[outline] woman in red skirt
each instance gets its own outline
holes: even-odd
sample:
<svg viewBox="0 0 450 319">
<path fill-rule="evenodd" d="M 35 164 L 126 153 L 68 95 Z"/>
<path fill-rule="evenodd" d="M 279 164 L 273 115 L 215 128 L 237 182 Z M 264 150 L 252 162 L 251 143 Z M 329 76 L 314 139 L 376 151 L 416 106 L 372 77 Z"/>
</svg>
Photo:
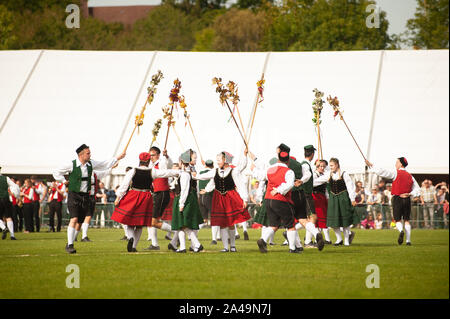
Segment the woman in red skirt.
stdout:
<svg viewBox="0 0 450 319">
<path fill-rule="evenodd" d="M 211 226 L 219 226 L 221 230 L 221 236 L 224 247 L 223 252 L 236 252 L 235 241 L 235 229 L 233 225 L 247 221 L 251 218 L 247 210 L 248 192 L 246 188 L 241 186 L 241 173 L 245 168 L 247 164 L 247 150 L 244 151 L 244 160 L 238 164 L 237 168 L 231 168 L 230 165 L 232 162 L 233 156 L 227 152 L 222 152 L 217 155 L 217 164 L 219 168 L 211 170 L 205 173 L 197 174 L 196 179 L 201 180 L 213 180 L 214 184 L 214 189 L 212 201 L 211 216 Z M 230 249 L 228 249 L 228 239 L 230 239 Z M 235 189 L 238 188 L 240 193 Z"/>
<path fill-rule="evenodd" d="M 116 192 L 117 198 L 115 202 L 115 209 L 112 215 L 111 219 L 115 221 L 128 226 L 127 231 L 129 240 L 127 246 L 128 252 L 137 252 L 136 248 L 142 233 L 142 226 L 151 226 L 152 220 L 153 202 L 151 190 L 152 181 L 156 178 L 165 178 L 179 175 L 179 171 L 174 170 L 151 169 L 148 167 L 150 160 L 150 154 L 145 152 L 139 155 L 140 164 L 138 168 L 134 168 L 128 171 L 120 186 Z"/>
<path fill-rule="evenodd" d="M 313 188 L 313 194 L 312 194 L 314 201 L 315 207 L 315 211 L 317 216 L 316 227 L 324 233 L 325 240 L 325 244 L 331 244 L 331 242 L 328 228 L 326 224 L 327 222 L 327 213 L 328 201 L 326 195 L 326 184 L 322 184 Z M 324 174 L 324 172 L 329 163 L 325 160 L 317 160 L 316 167 L 316 171 L 314 172 L 315 178 L 319 177 Z"/>
</svg>

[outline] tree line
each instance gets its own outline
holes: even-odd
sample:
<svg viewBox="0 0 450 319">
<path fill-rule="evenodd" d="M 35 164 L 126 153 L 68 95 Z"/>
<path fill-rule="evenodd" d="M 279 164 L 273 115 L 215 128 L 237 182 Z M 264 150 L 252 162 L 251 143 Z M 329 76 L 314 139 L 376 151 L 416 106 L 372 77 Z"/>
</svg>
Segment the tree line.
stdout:
<svg viewBox="0 0 450 319">
<path fill-rule="evenodd" d="M 109 23 L 90 17 L 81 17 L 80 29 L 68 29 L 65 24 L 67 4 L 75 3 L 81 7 L 80 0 L 0 0 L 0 49 L 16 50 L 27 49 L 107 50 L 210 51 L 239 51 L 244 52 L 267 51 L 322 51 L 399 49 L 403 46 L 413 47 L 419 49 L 440 49 L 449 47 L 449 0 L 417 0 L 417 9 L 413 19 L 408 20 L 405 33 L 389 35 L 387 31 L 389 24 L 385 11 L 378 11 L 378 28 L 367 28 L 366 21 L 370 13 L 365 9 L 376 1 L 363 0 L 239 0 L 231 6 L 227 5 L 227 0 L 163 0 L 161 5 L 150 11 L 146 17 L 138 20 L 132 26 L 125 26 L 121 23 Z"/>
</svg>

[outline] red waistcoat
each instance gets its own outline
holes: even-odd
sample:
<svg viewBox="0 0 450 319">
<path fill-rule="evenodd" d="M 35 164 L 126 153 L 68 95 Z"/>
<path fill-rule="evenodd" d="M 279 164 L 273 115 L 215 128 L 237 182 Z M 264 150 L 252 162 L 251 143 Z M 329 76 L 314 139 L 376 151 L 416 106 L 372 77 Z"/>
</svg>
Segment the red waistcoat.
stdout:
<svg viewBox="0 0 450 319">
<path fill-rule="evenodd" d="M 32 203 L 32 201 L 27 197 L 29 195 L 30 191 L 32 188 L 31 186 L 30 188 L 26 188 L 23 190 L 23 194 L 24 192 L 27 196 L 24 196 L 24 198 L 23 203 L 25 204 Z"/>
<path fill-rule="evenodd" d="M 167 191 L 169 190 L 169 187 L 168 178 L 158 178 L 153 180 L 153 184 L 154 192 Z M 159 161 L 158 164 L 155 165 L 154 168 L 157 169 L 159 168 Z"/>
<path fill-rule="evenodd" d="M 392 186 L 391 194 L 394 195 L 398 195 L 396 196 L 406 193 L 410 193 L 412 189 L 413 184 L 413 180 L 411 174 L 404 170 L 397 170 L 397 176 L 395 180 L 393 181 Z"/>
<path fill-rule="evenodd" d="M 285 195 L 278 193 L 274 196 L 271 195 L 271 191 L 287 181 L 285 179 L 286 172 L 290 170 L 288 167 L 277 165 L 269 168 L 267 173 L 268 181 L 266 194 L 265 199 L 272 199 L 286 202 L 293 203 L 291 197 L 291 190 Z"/>
</svg>

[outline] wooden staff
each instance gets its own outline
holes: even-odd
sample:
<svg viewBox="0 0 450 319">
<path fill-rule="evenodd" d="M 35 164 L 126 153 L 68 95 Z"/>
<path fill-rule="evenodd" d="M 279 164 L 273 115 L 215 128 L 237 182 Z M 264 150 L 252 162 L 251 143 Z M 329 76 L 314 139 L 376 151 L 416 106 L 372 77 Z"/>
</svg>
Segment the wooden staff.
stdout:
<svg viewBox="0 0 450 319">
<path fill-rule="evenodd" d="M 168 138 L 170 128 L 172 120 L 172 115 L 174 104 L 173 102 L 171 106 L 170 117 L 168 123 L 168 128 L 167 132 L 164 146 L 164 150 L 166 149 Z"/>
<path fill-rule="evenodd" d="M 319 115 L 317 115 L 316 120 L 317 125 L 318 139 L 318 155 L 320 160 L 324 159 L 323 158 L 323 155 L 321 141 L 320 128 L 319 119 Z"/>
<path fill-rule="evenodd" d="M 227 100 L 225 100 L 225 102 L 235 123 L 238 130 L 242 138 L 247 149 L 248 151 L 248 145 L 246 140 L 240 129 L 238 124 L 230 107 Z"/>
<path fill-rule="evenodd" d="M 258 93 L 256 103 L 254 107 L 254 111 L 253 111 L 251 124 L 249 132 L 247 138 L 247 142 L 250 143 L 250 140 L 252 132 L 257 107 L 260 102 L 261 93 L 259 90 L 259 86 L 258 88 Z M 260 82 L 262 82 L 264 79 L 264 73 L 263 71 Z"/>
<path fill-rule="evenodd" d="M 130 143 L 136 129 L 139 125 L 139 123 L 144 112 L 148 101 L 148 99 L 147 98 L 146 102 L 139 115 L 138 120 L 136 120 L 135 125 L 135 126 L 127 143 L 123 152 L 127 152 L 126 151 Z"/>
<path fill-rule="evenodd" d="M 177 132 L 173 123 L 172 127 L 173 125 L 173 130 L 177 138 L 182 150 L 183 150 L 185 149 Z"/>
<path fill-rule="evenodd" d="M 237 104 L 235 104 L 235 105 L 237 112 L 240 122 L 242 129 L 243 134 L 246 141 L 247 141 L 247 139 L 244 127 L 241 116 L 240 115 L 239 108 Z M 247 144 L 249 142 L 246 142 L 246 146 Z"/>
<path fill-rule="evenodd" d="M 354 137 L 345 121 L 340 111 L 341 110 L 335 110 L 337 111 L 339 115 L 341 120 L 342 120 L 350 134 L 356 145 L 361 154 L 365 161 L 367 161 L 367 160 L 360 148 Z"/>
</svg>

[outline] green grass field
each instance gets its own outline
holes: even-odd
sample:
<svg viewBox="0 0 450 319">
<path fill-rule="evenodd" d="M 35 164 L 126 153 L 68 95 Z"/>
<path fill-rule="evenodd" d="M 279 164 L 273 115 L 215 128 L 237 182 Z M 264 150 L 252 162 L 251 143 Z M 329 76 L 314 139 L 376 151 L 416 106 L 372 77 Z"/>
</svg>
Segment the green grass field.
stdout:
<svg viewBox="0 0 450 319">
<path fill-rule="evenodd" d="M 316 298 L 449 298 L 449 230 L 412 230 L 412 246 L 397 245 L 398 232 L 394 230 L 357 230 L 352 247 L 336 247 L 327 245 L 321 253 L 316 249 L 307 249 L 301 254 L 288 254 L 286 246 L 280 245 L 283 241 L 281 232 L 277 232 L 275 239 L 277 245 L 269 248 L 269 254 L 260 254 L 256 244 L 261 231 L 250 229 L 250 241 L 237 240 L 238 253 L 220 253 L 221 243 L 216 246 L 210 245 L 210 228 L 199 231 L 199 237 L 205 248 L 204 252 L 198 253 L 177 254 L 167 250 L 168 241 L 163 238 L 163 232 L 158 232 L 161 251 L 148 252 L 142 249 L 148 246 L 146 229 L 143 233 L 142 239 L 138 246 L 138 253 L 126 253 L 126 242 L 118 240 L 123 236 L 123 229 L 89 229 L 89 237 L 94 241 L 90 243 L 76 242 L 77 254 L 69 255 L 64 251 L 66 232 L 52 233 L 16 234 L 17 241 L 6 240 L 0 241 L 0 272 L 1 278 L 0 299 L 26 298 L 169 298 L 193 299 L 200 298 L 215 299 L 230 298 L 293 299 Z M 80 268 L 80 288 L 66 288 L 66 266 L 74 263 Z M 377 264 L 380 271 L 380 288 L 366 288 L 366 278 L 371 274 L 365 271 L 368 264 Z M 299 236 L 304 237 L 304 229 Z"/>
</svg>

